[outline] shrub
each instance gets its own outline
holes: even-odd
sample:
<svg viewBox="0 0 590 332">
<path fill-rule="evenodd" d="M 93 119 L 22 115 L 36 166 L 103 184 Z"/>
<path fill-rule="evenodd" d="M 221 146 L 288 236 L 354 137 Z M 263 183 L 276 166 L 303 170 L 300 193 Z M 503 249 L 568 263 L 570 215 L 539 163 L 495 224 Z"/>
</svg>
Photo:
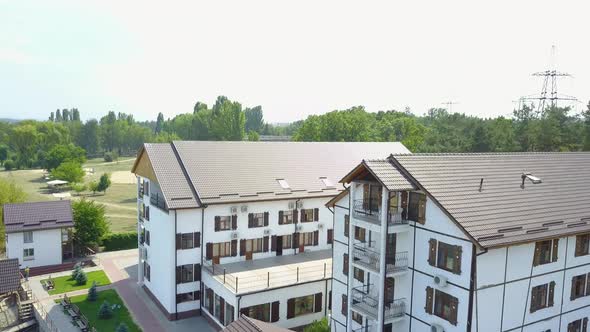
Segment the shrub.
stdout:
<svg viewBox="0 0 590 332">
<path fill-rule="evenodd" d="M 112 251 L 138 248 L 137 232 L 129 232 L 127 233 L 119 233 L 109 234 L 104 237 L 102 241 L 103 246 L 105 251 Z"/>
<path fill-rule="evenodd" d="M 111 183 L 110 176 L 108 173 L 104 173 L 100 178 L 98 183 L 97 190 L 106 193 L 106 190 L 110 187 Z"/>
<path fill-rule="evenodd" d="M 101 305 L 98 312 L 98 318 L 101 319 L 108 319 L 112 317 L 113 316 L 113 312 L 110 304 L 105 300 Z"/>
<path fill-rule="evenodd" d="M 71 183 L 71 188 L 79 195 L 84 191 L 86 190 L 86 185 L 83 183 L 73 183 L 72 185 Z"/>
<path fill-rule="evenodd" d="M 69 161 L 61 164 L 56 168 L 51 171 L 51 176 L 55 179 L 63 180 L 67 181 L 71 183 L 77 182 L 81 182 L 85 174 L 82 168 L 81 164 L 75 161 Z"/>
<path fill-rule="evenodd" d="M 118 158 L 118 156 L 116 152 L 106 152 L 104 155 L 104 161 L 107 162 L 112 162 L 117 160 Z"/>
<path fill-rule="evenodd" d="M 87 276 L 85 272 L 84 271 L 80 271 L 80 273 L 78 273 L 75 279 L 77 285 L 85 285 L 87 282 Z"/>
<path fill-rule="evenodd" d="M 77 276 L 82 272 L 82 268 L 80 264 L 81 263 L 77 263 L 74 267 L 74 268 L 71 275 L 71 279 L 73 280 L 77 280 Z"/>
<path fill-rule="evenodd" d="M 15 162 L 12 160 L 6 160 L 4 163 L 4 169 L 9 171 L 15 168 Z"/>
<path fill-rule="evenodd" d="M 115 331 L 116 332 L 127 332 L 129 331 L 128 327 L 124 323 L 120 323 L 117 327 Z"/>
<path fill-rule="evenodd" d="M 96 287 L 96 283 L 94 280 L 92 284 L 88 291 L 87 301 L 94 302 L 97 300 L 98 296 L 97 290 Z"/>
</svg>

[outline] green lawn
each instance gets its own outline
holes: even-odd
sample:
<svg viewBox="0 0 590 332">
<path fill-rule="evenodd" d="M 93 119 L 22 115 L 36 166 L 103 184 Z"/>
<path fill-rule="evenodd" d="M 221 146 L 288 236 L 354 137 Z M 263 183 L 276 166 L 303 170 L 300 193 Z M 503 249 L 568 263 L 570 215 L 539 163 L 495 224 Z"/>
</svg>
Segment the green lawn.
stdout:
<svg viewBox="0 0 590 332">
<path fill-rule="evenodd" d="M 128 326 L 130 332 L 140 332 L 141 330 L 134 322 L 128 310 L 125 306 L 123 302 L 114 289 L 98 292 L 98 300 L 94 302 L 90 302 L 86 300 L 87 295 L 86 294 L 69 298 L 71 302 L 77 305 L 84 316 L 88 319 L 90 326 L 95 327 L 98 332 L 110 332 L 115 331 L 116 327 L 122 322 Z M 105 320 L 98 319 L 98 313 L 100 305 L 106 300 L 112 305 L 115 304 L 120 305 L 120 308 L 114 309 L 112 318 Z"/>
<path fill-rule="evenodd" d="M 107 275 L 101 270 L 86 273 L 88 280 L 85 285 L 76 285 L 76 281 L 72 279 L 70 275 L 60 277 L 52 278 L 55 286 L 53 290 L 49 290 L 47 293 L 51 295 L 64 293 L 82 289 L 87 289 L 91 287 L 94 280 L 98 286 L 102 286 L 107 285 L 111 283 Z M 47 279 L 42 280 L 46 281 Z"/>
</svg>

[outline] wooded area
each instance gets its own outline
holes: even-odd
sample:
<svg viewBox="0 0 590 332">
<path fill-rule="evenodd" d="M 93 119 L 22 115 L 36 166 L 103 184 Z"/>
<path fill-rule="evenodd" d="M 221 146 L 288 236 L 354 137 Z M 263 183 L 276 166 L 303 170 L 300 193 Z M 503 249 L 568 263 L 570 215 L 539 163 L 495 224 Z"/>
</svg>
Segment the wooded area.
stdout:
<svg viewBox="0 0 590 332">
<path fill-rule="evenodd" d="M 519 151 L 573 151 L 590 150 L 590 102 L 580 114 L 576 114 L 568 107 L 551 107 L 537 113 L 533 105 L 525 105 L 521 110 L 515 110 L 512 117 L 480 118 L 436 108 L 431 109 L 424 115 L 418 116 L 408 111 L 380 111 L 376 113 L 367 112 L 362 106 L 310 116 L 305 120 L 283 125 L 273 125 L 265 122 L 261 106 L 243 108 L 240 103 L 220 95 L 211 108 L 200 102 L 196 103 L 192 112 L 178 115 L 166 120 L 161 112 L 155 121 L 136 121 L 131 114 L 109 112 L 98 120 L 92 119 L 82 123 L 78 109 L 65 109 L 52 112 L 46 121 L 27 120 L 14 123 L 0 122 L 0 162 L 6 169 L 17 168 L 45 168 L 51 170 L 64 161 L 83 162 L 84 157 L 104 157 L 111 160 L 118 155 L 133 155 L 144 142 L 167 142 L 175 140 L 258 140 L 260 135 L 274 135 L 291 136 L 294 141 L 402 141 L 412 152 L 496 152 Z"/>
</svg>

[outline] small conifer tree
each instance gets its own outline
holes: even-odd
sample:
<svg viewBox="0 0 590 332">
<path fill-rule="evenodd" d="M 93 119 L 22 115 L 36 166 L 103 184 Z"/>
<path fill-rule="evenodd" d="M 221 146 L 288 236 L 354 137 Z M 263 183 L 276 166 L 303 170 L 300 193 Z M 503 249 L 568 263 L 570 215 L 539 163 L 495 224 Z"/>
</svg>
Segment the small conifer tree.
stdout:
<svg viewBox="0 0 590 332">
<path fill-rule="evenodd" d="M 98 316 L 99 319 L 108 319 L 112 317 L 113 316 L 113 312 L 110 304 L 105 300 L 101 305 L 99 309 Z"/>
<path fill-rule="evenodd" d="M 98 295 L 96 287 L 96 282 L 93 282 L 91 287 L 89 288 L 88 292 L 87 301 L 94 302 L 97 300 L 98 296 Z"/>
<path fill-rule="evenodd" d="M 85 272 L 81 270 L 78 274 L 75 279 L 77 285 L 85 285 L 87 282 L 87 276 Z"/>
<path fill-rule="evenodd" d="M 122 323 L 120 323 L 117 327 L 115 331 L 116 332 L 128 332 L 129 330 L 126 324 Z"/>
</svg>

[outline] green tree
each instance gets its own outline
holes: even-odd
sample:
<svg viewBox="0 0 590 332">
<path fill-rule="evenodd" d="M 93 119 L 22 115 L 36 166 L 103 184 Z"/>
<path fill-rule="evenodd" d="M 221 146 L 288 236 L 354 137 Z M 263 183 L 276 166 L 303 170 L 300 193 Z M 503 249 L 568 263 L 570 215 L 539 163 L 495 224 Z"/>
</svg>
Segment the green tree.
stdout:
<svg viewBox="0 0 590 332">
<path fill-rule="evenodd" d="M 8 158 L 9 150 L 7 146 L 5 145 L 0 145 L 0 166 L 4 164 L 4 163 Z"/>
<path fill-rule="evenodd" d="M 257 106 L 252 108 L 247 108 L 244 110 L 245 118 L 245 128 L 246 132 L 254 131 L 261 134 L 264 124 L 262 106 Z"/>
<path fill-rule="evenodd" d="M 74 265 L 74 269 L 72 270 L 71 277 L 72 280 L 76 280 L 79 274 L 82 273 L 82 267 L 80 263 L 78 263 Z"/>
<path fill-rule="evenodd" d="M 78 273 L 75 280 L 77 285 L 85 285 L 87 282 L 87 276 L 86 274 L 83 270 Z"/>
<path fill-rule="evenodd" d="M 582 115 L 584 119 L 584 137 L 583 150 L 586 151 L 590 151 L 590 102 L 589 100 L 587 107 L 587 109 L 582 112 Z"/>
<path fill-rule="evenodd" d="M 195 114 L 199 112 L 207 110 L 208 108 L 207 104 L 197 101 L 194 106 L 193 109 L 193 114 Z"/>
<path fill-rule="evenodd" d="M 27 197 L 26 193 L 24 192 L 22 188 L 18 186 L 13 182 L 0 177 L 0 239 L 5 239 L 5 231 L 3 219 L 3 208 L 4 204 L 13 203 L 20 203 L 25 201 Z M 0 241 L 0 253 L 4 252 L 5 241 Z"/>
<path fill-rule="evenodd" d="M 25 123 L 25 124 L 16 126 L 10 135 L 10 145 L 13 151 L 15 151 L 17 156 L 16 162 L 18 168 L 32 167 L 34 160 L 34 156 L 39 136 L 36 128 L 34 124 Z"/>
<path fill-rule="evenodd" d="M 260 135 L 255 131 L 249 131 L 247 137 L 248 137 L 248 141 L 259 141 L 260 139 Z"/>
<path fill-rule="evenodd" d="M 72 202 L 75 228 L 75 238 L 81 246 L 88 246 L 92 247 L 96 246 L 104 235 L 108 233 L 109 227 L 105 214 L 105 207 L 93 201 L 84 198 L 80 200 Z"/>
<path fill-rule="evenodd" d="M 98 190 L 98 181 L 91 181 L 88 185 L 88 189 L 93 192 L 93 195 L 95 195 Z"/>
<path fill-rule="evenodd" d="M 58 122 L 62 122 L 62 118 L 61 111 L 62 110 L 58 109 L 56 111 L 55 117 L 55 121 Z"/>
<path fill-rule="evenodd" d="M 67 181 L 71 183 L 81 182 L 85 174 L 84 170 L 82 168 L 80 163 L 73 161 L 69 161 L 63 163 L 56 168 L 51 171 L 51 174 L 54 179 L 57 179 Z"/>
<path fill-rule="evenodd" d="M 78 109 L 77 108 L 73 108 L 72 111 L 72 121 L 76 121 L 79 122 L 80 120 L 80 114 Z"/>
<path fill-rule="evenodd" d="M 98 298 L 97 286 L 95 281 L 94 280 L 91 286 L 88 291 L 87 297 L 87 301 L 91 302 L 95 302 Z"/>
<path fill-rule="evenodd" d="M 245 116 L 242 110 L 241 104 L 237 102 L 232 102 L 223 96 L 219 96 L 212 110 L 212 128 L 213 138 L 217 140 L 240 141 L 245 137 Z"/>
<path fill-rule="evenodd" d="M 304 332 L 328 332 L 330 331 L 330 327 L 327 318 L 325 318 L 325 317 L 318 321 L 315 321 L 311 324 L 304 328 Z"/>
<path fill-rule="evenodd" d="M 78 196 L 87 189 L 87 186 L 83 183 L 72 183 L 71 186 L 72 190 L 74 190 L 77 194 Z"/>
<path fill-rule="evenodd" d="M 158 113 L 156 124 L 155 133 L 158 134 L 162 131 L 164 123 L 164 117 L 162 113 L 160 113 L 162 112 Z"/>
<path fill-rule="evenodd" d="M 98 312 L 98 318 L 101 319 L 108 319 L 112 318 L 113 314 L 113 312 L 110 304 L 105 300 L 101 305 Z"/>
<path fill-rule="evenodd" d="M 120 323 L 117 327 L 115 331 L 116 332 L 128 332 L 129 330 L 126 324 L 122 323 Z"/>
<path fill-rule="evenodd" d="M 64 145 L 59 144 L 54 146 L 49 151 L 45 157 L 45 161 L 44 166 L 48 171 L 50 171 L 56 168 L 61 164 L 65 162 L 74 162 L 82 164 L 86 161 L 86 151 L 83 149 L 71 143 L 70 144 Z"/>
<path fill-rule="evenodd" d="M 110 175 L 108 173 L 104 173 L 100 178 L 98 184 L 97 190 L 100 192 L 104 192 L 106 195 L 106 190 L 110 187 L 111 183 Z"/>
<path fill-rule="evenodd" d="M 81 138 L 81 144 L 84 149 L 91 155 L 96 154 L 101 148 L 100 143 L 99 128 L 99 124 L 97 120 L 93 119 L 88 121 L 84 124 L 83 129 L 84 134 Z"/>
</svg>

